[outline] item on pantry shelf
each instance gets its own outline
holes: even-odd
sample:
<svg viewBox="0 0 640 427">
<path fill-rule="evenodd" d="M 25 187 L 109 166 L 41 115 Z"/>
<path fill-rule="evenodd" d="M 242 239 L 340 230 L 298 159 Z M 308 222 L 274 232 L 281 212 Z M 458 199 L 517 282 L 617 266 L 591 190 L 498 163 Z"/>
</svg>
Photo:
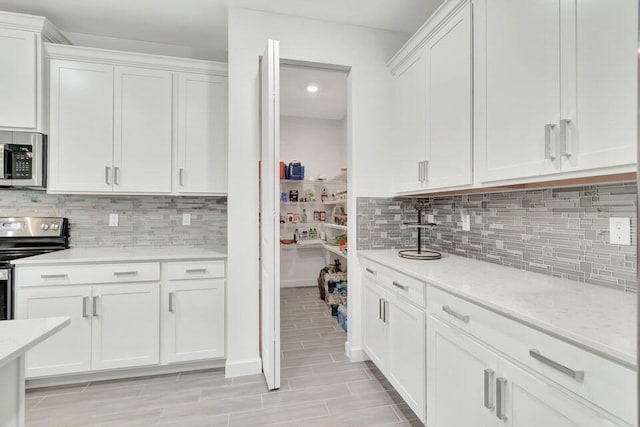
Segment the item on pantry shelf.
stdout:
<svg viewBox="0 0 640 427">
<path fill-rule="evenodd" d="M 349 304 L 345 303 L 344 304 L 340 304 L 337 311 L 337 318 L 338 324 L 342 327 L 345 332 L 348 332 L 348 326 L 347 328 L 348 319 L 348 305 Z"/>
<path fill-rule="evenodd" d="M 281 202 L 287 202 L 287 194 L 286 192 L 282 192 L 281 195 Z"/>
<path fill-rule="evenodd" d="M 310 202 L 316 202 L 315 194 L 313 192 L 309 191 L 307 194 L 306 199 Z"/>
<path fill-rule="evenodd" d="M 326 191 L 326 188 L 324 188 L 321 194 L 321 202 L 323 203 L 328 199 L 328 195 Z"/>
<path fill-rule="evenodd" d="M 307 215 L 306 210 L 307 209 L 303 208 L 301 219 L 302 222 L 305 223 L 306 223 L 308 219 Z"/>
<path fill-rule="evenodd" d="M 314 211 L 313 214 L 313 220 L 316 221 L 320 221 L 320 212 L 318 211 Z"/>
<path fill-rule="evenodd" d="M 285 217 L 282 215 L 280 215 L 280 222 L 281 224 L 285 223 Z"/>
<path fill-rule="evenodd" d="M 279 162 L 279 169 L 280 179 L 282 180 L 286 179 L 286 164 L 283 162 Z M 286 201 L 285 199 L 284 201 Z"/>
<path fill-rule="evenodd" d="M 300 223 L 301 221 L 301 217 L 299 213 L 294 213 L 293 216 L 293 222 L 296 223 Z"/>
<path fill-rule="evenodd" d="M 302 166 L 301 162 L 295 160 L 289 163 L 289 179 L 294 180 L 304 180 L 304 166 Z"/>
<path fill-rule="evenodd" d="M 295 240 L 291 239 L 280 239 L 280 243 L 284 244 L 286 245 L 295 243 Z"/>
<path fill-rule="evenodd" d="M 303 230 L 301 233 L 300 241 L 301 240 L 308 240 L 309 237 L 308 232 L 307 230 Z"/>
<path fill-rule="evenodd" d="M 293 213 L 287 213 L 287 222 L 293 222 L 294 218 L 293 217 Z"/>
<path fill-rule="evenodd" d="M 321 222 L 325 222 L 326 220 L 326 213 L 325 211 L 321 211 L 319 212 L 320 216 L 320 220 Z"/>
<path fill-rule="evenodd" d="M 298 190 L 290 190 L 289 193 L 289 201 L 292 202 L 298 202 Z"/>
<path fill-rule="evenodd" d="M 296 228 L 293 235 L 293 241 L 296 242 L 298 241 L 299 232 L 300 231 Z"/>
</svg>

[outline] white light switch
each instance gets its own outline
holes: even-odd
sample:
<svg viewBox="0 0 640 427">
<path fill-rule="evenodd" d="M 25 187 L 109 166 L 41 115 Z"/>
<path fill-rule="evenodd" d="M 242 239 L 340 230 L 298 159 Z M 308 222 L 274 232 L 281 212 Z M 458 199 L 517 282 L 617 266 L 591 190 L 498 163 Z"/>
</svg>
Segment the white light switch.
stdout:
<svg viewBox="0 0 640 427">
<path fill-rule="evenodd" d="M 428 222 L 430 223 L 434 223 L 434 216 L 433 214 L 429 214 L 428 217 Z"/>
<path fill-rule="evenodd" d="M 190 226 L 191 224 L 191 214 L 189 213 L 183 213 L 182 218 L 182 225 L 186 226 Z"/>
<path fill-rule="evenodd" d="M 470 231 L 470 225 L 471 223 L 469 214 L 463 214 L 462 216 L 461 214 L 462 223 L 462 227 L 463 231 Z"/>
<path fill-rule="evenodd" d="M 610 244 L 631 245 L 631 233 L 630 218 L 624 217 L 610 217 Z"/>
<path fill-rule="evenodd" d="M 118 214 L 116 213 L 110 213 L 109 216 L 109 225 L 110 227 L 114 227 L 118 226 Z"/>
</svg>

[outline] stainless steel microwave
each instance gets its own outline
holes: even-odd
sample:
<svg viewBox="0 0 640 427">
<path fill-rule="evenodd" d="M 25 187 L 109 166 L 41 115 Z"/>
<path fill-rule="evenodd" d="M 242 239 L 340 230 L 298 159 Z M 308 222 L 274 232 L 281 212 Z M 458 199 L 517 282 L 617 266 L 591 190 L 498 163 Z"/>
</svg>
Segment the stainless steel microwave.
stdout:
<svg viewBox="0 0 640 427">
<path fill-rule="evenodd" d="M 46 135 L 39 133 L 0 131 L 0 187 L 45 189 L 46 185 Z"/>
</svg>

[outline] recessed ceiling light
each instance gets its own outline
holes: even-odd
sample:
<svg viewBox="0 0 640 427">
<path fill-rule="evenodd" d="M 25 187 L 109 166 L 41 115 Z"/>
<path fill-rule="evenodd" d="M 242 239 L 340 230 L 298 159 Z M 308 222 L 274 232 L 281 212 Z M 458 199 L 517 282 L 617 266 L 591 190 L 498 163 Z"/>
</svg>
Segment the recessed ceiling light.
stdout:
<svg viewBox="0 0 640 427">
<path fill-rule="evenodd" d="M 310 93 L 316 93 L 318 90 L 318 86 L 314 85 L 310 85 L 305 89 Z"/>
</svg>

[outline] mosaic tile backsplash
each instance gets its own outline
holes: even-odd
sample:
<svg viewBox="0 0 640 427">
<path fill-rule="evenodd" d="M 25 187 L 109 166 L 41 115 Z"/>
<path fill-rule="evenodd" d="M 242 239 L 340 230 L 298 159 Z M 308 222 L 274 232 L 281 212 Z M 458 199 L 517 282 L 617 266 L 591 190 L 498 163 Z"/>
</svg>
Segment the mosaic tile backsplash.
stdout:
<svg viewBox="0 0 640 427">
<path fill-rule="evenodd" d="M 636 247 L 637 225 L 636 204 L 636 183 L 602 185 L 443 197 L 424 199 L 427 203 L 422 220 L 426 222 L 431 214 L 437 226 L 423 238 L 423 245 L 443 252 L 561 277 L 635 292 L 637 285 L 636 274 L 637 260 Z M 413 206 L 416 200 L 380 198 L 358 198 L 358 249 L 381 249 L 413 247 L 417 246 L 417 231 L 401 228 L 402 222 L 416 222 L 417 213 Z M 609 245 L 609 217 L 627 217 L 631 219 L 632 246 Z M 471 216 L 471 231 L 462 231 L 461 215 L 464 211 Z"/>
<path fill-rule="evenodd" d="M 51 195 L 36 191 L 0 190 L 0 216 L 57 216 L 70 218 L 70 246 L 76 247 L 119 246 L 214 246 L 222 249 L 226 248 L 227 236 L 227 198 L 197 197 L 146 196 L 95 196 L 73 195 Z M 108 227 L 109 213 L 118 213 L 120 224 L 116 227 Z M 191 213 L 191 226 L 182 226 L 182 213 Z"/>
</svg>

